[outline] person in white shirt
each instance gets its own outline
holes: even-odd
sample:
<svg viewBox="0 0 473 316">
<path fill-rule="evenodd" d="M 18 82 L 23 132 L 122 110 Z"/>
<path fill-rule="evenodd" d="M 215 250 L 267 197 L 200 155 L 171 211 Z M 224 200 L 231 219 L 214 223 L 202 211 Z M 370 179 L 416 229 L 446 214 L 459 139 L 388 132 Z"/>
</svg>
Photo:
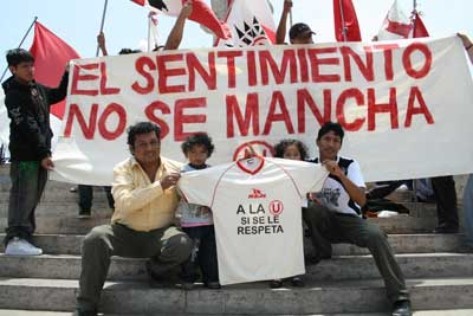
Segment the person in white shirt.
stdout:
<svg viewBox="0 0 473 316">
<path fill-rule="evenodd" d="M 193 243 L 191 258 L 182 265 L 183 288 L 187 290 L 192 289 L 194 283 L 197 279 L 197 269 L 200 268 L 204 285 L 210 289 L 220 289 L 216 248 L 215 233 L 211 209 L 206 206 L 190 203 L 184 199 L 181 199 L 178 205 L 177 212 L 180 216 L 180 222 L 182 230 L 189 236 Z M 188 163 L 181 168 L 181 173 L 204 169 L 209 167 L 207 160 L 212 154 L 214 150 L 214 145 L 211 138 L 205 133 L 195 133 L 186 138 L 181 146 L 182 150 L 188 161 Z"/>
<path fill-rule="evenodd" d="M 411 315 L 409 295 L 405 283 L 403 275 L 398 264 L 395 259 L 393 251 L 388 243 L 386 234 L 376 225 L 362 218 L 361 207 L 366 203 L 365 186 L 359 164 L 355 160 L 341 157 L 338 154 L 342 146 L 344 131 L 339 123 L 327 122 L 319 130 L 316 141 L 319 153 L 319 157 L 311 161 L 315 163 L 323 163 L 330 173 L 321 190 L 303 211 L 303 217 L 309 229 L 317 260 L 331 258 L 331 243 L 349 243 L 369 249 L 384 280 L 388 298 L 393 304 L 393 315 L 398 316 Z"/>
</svg>

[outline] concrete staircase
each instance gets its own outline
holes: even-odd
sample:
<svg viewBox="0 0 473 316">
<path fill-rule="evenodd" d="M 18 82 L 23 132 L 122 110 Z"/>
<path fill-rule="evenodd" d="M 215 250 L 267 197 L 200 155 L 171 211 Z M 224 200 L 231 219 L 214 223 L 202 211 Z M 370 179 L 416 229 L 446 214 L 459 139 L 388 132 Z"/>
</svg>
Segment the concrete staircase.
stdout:
<svg viewBox="0 0 473 316">
<path fill-rule="evenodd" d="M 126 315 L 310 315 L 318 314 L 385 315 L 390 307 L 385 298 L 384 286 L 372 259 L 366 250 L 350 245 L 341 244 L 334 247 L 335 258 L 307 267 L 306 288 L 283 287 L 272 291 L 265 282 L 224 287 L 222 290 L 212 291 L 199 286 L 187 292 L 176 287 L 172 279 L 166 283 L 152 286 L 148 283 L 143 260 L 119 258 L 114 258 L 102 296 L 101 311 L 107 314 Z M 47 187 L 45 195 L 37 211 L 37 233 L 34 242 L 44 250 L 45 255 L 31 258 L 9 257 L 0 254 L 0 315 L 31 315 L 26 310 L 42 311 L 58 315 L 74 309 L 80 271 L 80 248 L 83 237 L 93 226 L 109 222 L 110 213 L 103 190 L 99 187 L 94 191 L 93 218 L 89 220 L 77 219 L 77 194 L 68 192 L 71 185 L 50 181 Z M 462 315 L 473 314 L 473 254 L 462 252 L 462 234 L 438 235 L 430 234 L 436 223 L 435 205 L 409 204 L 412 214 L 383 219 L 368 219 L 379 224 L 387 232 L 411 291 L 413 309 L 421 311 L 416 315 Z M 9 184 L 8 167 L 0 166 L 0 231 L 5 231 Z"/>
</svg>

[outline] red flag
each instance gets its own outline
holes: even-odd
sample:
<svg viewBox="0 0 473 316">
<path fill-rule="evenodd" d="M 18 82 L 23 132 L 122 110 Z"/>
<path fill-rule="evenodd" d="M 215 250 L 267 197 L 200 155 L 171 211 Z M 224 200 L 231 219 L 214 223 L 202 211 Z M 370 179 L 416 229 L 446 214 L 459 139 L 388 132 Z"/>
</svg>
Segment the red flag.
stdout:
<svg viewBox="0 0 473 316">
<path fill-rule="evenodd" d="M 333 3 L 334 12 L 335 30 L 335 36 L 338 42 L 345 41 L 361 41 L 361 35 L 357 18 L 355 9 L 351 0 L 334 0 Z M 344 30 L 346 36 L 344 36 Z"/>
<path fill-rule="evenodd" d="M 414 17 L 414 25 L 413 36 L 414 38 L 429 37 L 429 34 L 420 16 L 417 12 L 415 12 Z"/>
<path fill-rule="evenodd" d="M 218 19 L 212 9 L 206 4 L 204 0 L 192 0 L 193 8 L 192 14 L 190 15 L 189 19 L 200 24 L 209 29 L 219 38 L 227 39 L 231 36 L 227 26 Z M 141 6 L 145 6 L 171 16 L 178 16 L 182 8 L 182 4 L 188 0 L 130 0 L 133 2 Z"/>
<path fill-rule="evenodd" d="M 30 51 L 35 59 L 35 79 L 42 84 L 52 87 L 58 86 L 65 69 L 66 64 L 72 59 L 80 58 L 78 54 L 75 50 L 49 30 L 38 22 L 35 22 L 34 39 Z M 51 114 L 61 119 L 63 117 L 65 109 L 65 100 L 54 105 L 51 109 Z"/>
</svg>

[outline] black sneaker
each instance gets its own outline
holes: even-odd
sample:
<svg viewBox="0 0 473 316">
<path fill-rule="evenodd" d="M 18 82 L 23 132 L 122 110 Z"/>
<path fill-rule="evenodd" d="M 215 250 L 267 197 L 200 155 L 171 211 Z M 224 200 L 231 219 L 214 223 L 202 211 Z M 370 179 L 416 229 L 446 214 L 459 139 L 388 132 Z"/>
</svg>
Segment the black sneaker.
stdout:
<svg viewBox="0 0 473 316">
<path fill-rule="evenodd" d="M 275 280 L 271 280 L 269 285 L 271 289 L 272 288 L 274 289 L 278 288 L 281 288 L 283 285 L 283 280 L 281 279 L 273 279 Z"/>
<path fill-rule="evenodd" d="M 73 316 L 97 316 L 98 314 L 96 310 L 88 310 L 86 311 L 78 309 L 74 312 Z"/>
<path fill-rule="evenodd" d="M 221 286 L 219 282 L 209 282 L 205 283 L 205 286 L 209 289 L 216 290 L 221 289 Z"/>
<path fill-rule="evenodd" d="M 438 234 L 456 234 L 459 232 L 459 228 L 458 227 L 442 226 L 438 226 L 438 227 L 434 229 L 433 233 Z"/>
<path fill-rule="evenodd" d="M 87 219 L 91 218 L 91 210 L 89 209 L 82 209 L 82 207 L 79 211 L 78 218 L 81 219 Z"/>
<path fill-rule="evenodd" d="M 295 276 L 297 277 L 292 277 L 290 280 L 292 286 L 297 287 L 304 287 L 305 285 L 305 283 L 301 276 Z"/>
<path fill-rule="evenodd" d="M 403 301 L 398 301 L 394 303 L 393 307 L 392 316 L 411 316 L 412 314 L 411 310 L 410 301 L 406 300 L 401 300 Z"/>
</svg>

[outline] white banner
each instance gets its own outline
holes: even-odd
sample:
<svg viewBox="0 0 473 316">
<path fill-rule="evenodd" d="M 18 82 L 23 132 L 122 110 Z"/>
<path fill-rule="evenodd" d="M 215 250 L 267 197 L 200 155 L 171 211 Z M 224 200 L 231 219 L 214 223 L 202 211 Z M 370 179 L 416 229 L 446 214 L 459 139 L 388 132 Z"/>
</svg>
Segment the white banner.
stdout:
<svg viewBox="0 0 473 316">
<path fill-rule="evenodd" d="M 6 157 L 6 153 L 9 141 L 9 136 L 10 132 L 9 129 L 9 125 L 10 121 L 8 117 L 7 109 L 4 102 L 5 98 L 4 92 L 2 88 L 0 86 L 0 147 L 3 146 L 3 150 L 5 151 L 1 153 Z M 0 159 L 2 158 L 4 157 L 0 157 Z"/>
<path fill-rule="evenodd" d="M 311 155 L 316 155 L 315 138 L 320 125 L 326 120 L 339 121 L 347 132 L 343 146 L 343 154 L 358 159 L 367 181 L 403 179 L 473 172 L 473 144 L 469 138 L 473 133 L 473 87 L 463 47 L 456 36 L 442 39 L 418 39 L 390 42 L 356 43 L 334 43 L 298 46 L 266 46 L 237 49 L 203 49 L 127 55 L 73 61 L 63 132 L 53 156 L 56 167 L 52 179 L 88 184 L 105 185 L 111 182 L 113 166 L 130 155 L 126 143 L 126 127 L 140 121 L 151 120 L 162 128 L 162 155 L 177 160 L 185 160 L 179 146 L 185 137 L 195 132 L 207 132 L 214 140 L 216 151 L 209 162 L 213 165 L 233 160 L 242 155 L 248 143 L 267 156 L 271 155 L 271 146 L 284 138 L 298 138 L 308 145 Z"/>
</svg>

